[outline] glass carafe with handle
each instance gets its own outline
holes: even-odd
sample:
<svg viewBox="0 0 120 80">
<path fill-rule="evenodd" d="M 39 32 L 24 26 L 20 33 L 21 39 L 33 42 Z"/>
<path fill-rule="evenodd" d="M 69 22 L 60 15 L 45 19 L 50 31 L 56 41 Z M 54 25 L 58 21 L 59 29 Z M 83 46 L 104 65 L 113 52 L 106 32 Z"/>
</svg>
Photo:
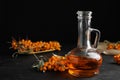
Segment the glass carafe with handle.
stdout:
<svg viewBox="0 0 120 80">
<path fill-rule="evenodd" d="M 69 71 L 68 69 L 69 74 L 70 74 L 77 77 L 91 77 L 97 74 L 99 74 L 99 70 L 101 65 L 102 65 L 102 58 L 101 54 L 97 51 L 97 46 L 99 42 L 100 38 L 100 31 L 97 29 L 91 28 L 91 20 L 92 16 L 90 15 L 92 15 L 92 11 L 78 11 L 77 13 L 78 17 L 77 15 L 78 21 L 78 38 L 77 47 L 68 52 L 67 57 L 67 59 L 70 65 L 69 66 Z M 91 45 L 91 32 L 95 32 L 96 34 L 94 41 L 94 45 Z"/>
</svg>

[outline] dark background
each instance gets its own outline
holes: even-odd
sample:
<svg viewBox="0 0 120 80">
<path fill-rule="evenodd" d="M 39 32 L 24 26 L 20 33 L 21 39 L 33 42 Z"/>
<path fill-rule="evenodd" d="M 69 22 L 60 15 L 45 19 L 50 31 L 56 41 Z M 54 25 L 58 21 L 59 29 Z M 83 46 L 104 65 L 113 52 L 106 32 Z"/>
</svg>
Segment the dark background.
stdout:
<svg viewBox="0 0 120 80">
<path fill-rule="evenodd" d="M 56 40 L 60 42 L 63 46 L 68 44 L 75 45 L 77 44 L 77 27 L 78 29 L 77 22 L 77 15 L 76 13 L 78 10 L 83 11 L 81 10 L 85 11 L 88 10 L 93 12 L 92 17 L 91 27 L 99 29 L 101 32 L 101 37 L 100 41 L 107 40 L 112 41 L 116 41 L 120 40 L 119 34 L 120 34 L 119 28 L 117 24 L 117 14 L 116 14 L 118 10 L 117 7 L 116 0 L 111 1 L 111 0 L 65 0 L 41 0 L 39 1 L 1 1 L 0 14 L 0 51 L 9 51 L 8 46 L 9 48 L 9 44 L 7 42 L 11 41 L 13 37 L 18 40 L 18 39 L 27 38 L 32 40 L 33 41 L 44 40 L 42 41 Z"/>
<path fill-rule="evenodd" d="M 31 69 L 32 63 L 36 60 L 34 56 L 32 55 L 26 56 L 28 55 L 20 55 L 16 58 L 12 58 L 11 56 L 13 53 L 11 49 L 9 49 L 10 45 L 8 42 L 12 41 L 12 37 L 13 37 L 18 40 L 23 38 L 27 38 L 32 40 L 33 41 L 37 41 L 41 40 L 45 41 L 56 40 L 60 42 L 62 46 L 62 50 L 55 54 L 62 55 L 63 55 L 76 46 L 77 42 L 78 28 L 77 16 L 76 12 L 79 10 L 84 11 L 88 10 L 93 12 L 92 17 L 91 27 L 98 29 L 101 31 L 101 36 L 100 41 L 108 40 L 114 42 L 119 41 L 120 39 L 120 30 L 118 24 L 119 24 L 118 15 L 117 14 L 119 11 L 116 0 L 31 0 L 23 0 L 13 0 L 15 1 L 9 0 L 0 0 L 0 80 L 34 80 L 34 79 L 38 80 L 42 79 L 47 80 L 53 79 L 51 80 L 106 80 L 119 80 L 120 68 L 119 69 L 120 66 L 115 63 L 112 56 L 103 55 L 103 63 L 101 68 L 100 69 L 100 74 L 97 76 L 91 78 L 83 79 L 79 78 L 75 78 L 65 73 L 55 72 L 56 71 L 51 72 L 47 72 L 44 74 L 41 73 Z M 46 54 L 43 53 L 43 55 L 50 55 L 48 54 L 50 53 Z"/>
</svg>

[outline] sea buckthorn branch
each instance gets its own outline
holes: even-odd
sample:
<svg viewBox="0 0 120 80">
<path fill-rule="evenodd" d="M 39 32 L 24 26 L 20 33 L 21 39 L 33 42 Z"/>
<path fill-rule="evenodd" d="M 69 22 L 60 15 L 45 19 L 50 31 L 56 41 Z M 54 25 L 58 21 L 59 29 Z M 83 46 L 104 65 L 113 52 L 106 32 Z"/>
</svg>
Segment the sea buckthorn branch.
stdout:
<svg viewBox="0 0 120 80">
<path fill-rule="evenodd" d="M 13 50 L 17 50 L 18 52 L 16 53 L 22 54 L 26 53 L 31 54 L 37 53 L 46 52 L 57 50 L 60 51 L 61 50 L 61 46 L 59 42 L 57 41 L 48 41 L 50 42 L 41 41 L 31 42 L 33 41 L 26 39 L 28 40 L 23 39 L 18 41 L 17 42 L 14 38 L 11 43 L 11 47 Z"/>
<path fill-rule="evenodd" d="M 120 50 L 120 42 L 119 41 L 115 43 L 113 43 L 109 42 L 107 46 L 107 50 L 113 49 L 118 50 Z"/>
<path fill-rule="evenodd" d="M 44 61 L 43 59 L 44 57 L 39 60 L 41 61 L 37 62 L 39 63 L 35 65 L 34 63 L 32 67 L 34 68 L 38 68 L 36 69 L 42 72 L 51 71 L 51 70 L 56 71 L 61 71 L 62 72 L 69 69 L 69 67 L 70 63 L 68 61 L 65 56 L 61 56 L 54 54 L 53 53 L 53 57 L 52 55 L 48 60 L 49 61 Z"/>
</svg>

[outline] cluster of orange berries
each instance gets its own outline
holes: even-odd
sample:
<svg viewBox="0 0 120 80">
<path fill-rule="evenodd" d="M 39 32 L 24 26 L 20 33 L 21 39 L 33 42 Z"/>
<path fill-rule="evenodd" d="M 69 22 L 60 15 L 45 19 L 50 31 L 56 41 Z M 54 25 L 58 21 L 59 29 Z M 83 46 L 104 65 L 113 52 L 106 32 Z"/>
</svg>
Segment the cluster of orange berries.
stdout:
<svg viewBox="0 0 120 80">
<path fill-rule="evenodd" d="M 118 55 L 114 55 L 114 61 L 118 64 L 120 64 L 120 54 L 116 54 Z"/>
<path fill-rule="evenodd" d="M 107 50 L 113 49 L 120 50 L 120 43 L 109 43 L 107 46 Z"/>
<path fill-rule="evenodd" d="M 42 71 L 45 72 L 47 70 L 62 71 L 60 72 L 67 70 L 68 69 L 70 64 L 69 63 L 67 59 L 66 60 L 65 56 L 53 56 L 50 58 L 49 59 L 47 62 L 45 62 L 43 66 L 39 68 L 41 72 Z"/>
<path fill-rule="evenodd" d="M 108 43 L 107 48 L 107 50 L 115 49 L 116 50 L 120 50 L 120 43 L 116 42 L 118 43 Z M 114 61 L 118 64 L 120 64 L 120 54 L 115 54 L 117 55 L 113 55 Z"/>
<path fill-rule="evenodd" d="M 19 52 L 31 51 L 34 52 L 40 51 L 51 50 L 61 50 L 61 46 L 59 42 L 55 41 L 44 42 L 42 41 L 33 42 L 30 40 L 26 40 L 24 39 L 17 41 L 15 39 L 13 40 L 12 40 L 11 44 L 11 48 L 13 48 L 15 50 L 19 50 Z"/>
</svg>

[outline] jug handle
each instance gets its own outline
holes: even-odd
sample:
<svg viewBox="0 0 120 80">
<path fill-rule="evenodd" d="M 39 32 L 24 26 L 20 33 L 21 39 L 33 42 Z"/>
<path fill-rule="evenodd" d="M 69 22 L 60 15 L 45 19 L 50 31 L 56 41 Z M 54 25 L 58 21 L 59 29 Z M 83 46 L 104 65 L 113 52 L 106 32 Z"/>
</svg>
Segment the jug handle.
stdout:
<svg viewBox="0 0 120 80">
<path fill-rule="evenodd" d="M 97 48 L 97 47 L 99 43 L 100 37 L 101 35 L 99 34 L 101 34 L 99 30 L 98 29 L 90 28 L 91 32 L 95 32 L 96 34 L 96 35 L 93 47 L 96 48 Z"/>
</svg>

